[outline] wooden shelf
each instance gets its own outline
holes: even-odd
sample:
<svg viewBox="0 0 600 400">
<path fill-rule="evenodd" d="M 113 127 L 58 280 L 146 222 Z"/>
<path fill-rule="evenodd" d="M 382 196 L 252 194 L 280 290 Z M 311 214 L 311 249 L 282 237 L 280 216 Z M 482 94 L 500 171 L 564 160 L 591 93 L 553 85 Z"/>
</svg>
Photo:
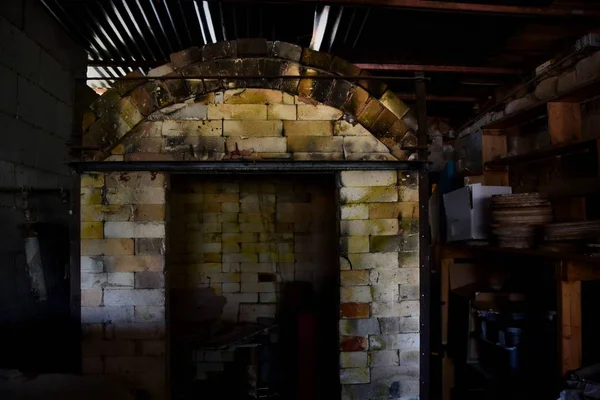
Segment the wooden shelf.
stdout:
<svg viewBox="0 0 600 400">
<path fill-rule="evenodd" d="M 600 79 L 595 79 L 580 84 L 568 91 L 558 95 L 548 100 L 538 102 L 530 106 L 516 112 L 510 114 L 498 120 L 492 122 L 482 127 L 484 134 L 495 135 L 509 135 L 512 133 L 505 131 L 509 128 L 519 126 L 545 116 L 547 112 L 546 104 L 552 102 L 579 103 L 599 95 L 600 93 Z"/>
<path fill-rule="evenodd" d="M 446 243 L 441 246 L 442 258 L 450 257 L 455 258 L 467 258 L 475 254 L 496 254 L 523 255 L 558 260 L 576 261 L 583 263 L 596 264 L 600 265 L 600 257 L 588 256 L 575 253 L 565 253 L 548 251 L 536 249 L 529 249 L 507 248 L 485 245 L 471 245 L 464 243 Z"/>
<path fill-rule="evenodd" d="M 492 161 L 485 162 L 484 166 L 488 170 L 494 170 L 503 169 L 509 166 L 529 162 L 537 161 L 569 153 L 570 152 L 576 152 L 588 148 L 592 149 L 596 146 L 597 138 L 587 139 L 558 144 L 544 149 L 534 151 L 527 154 L 500 158 Z"/>
</svg>

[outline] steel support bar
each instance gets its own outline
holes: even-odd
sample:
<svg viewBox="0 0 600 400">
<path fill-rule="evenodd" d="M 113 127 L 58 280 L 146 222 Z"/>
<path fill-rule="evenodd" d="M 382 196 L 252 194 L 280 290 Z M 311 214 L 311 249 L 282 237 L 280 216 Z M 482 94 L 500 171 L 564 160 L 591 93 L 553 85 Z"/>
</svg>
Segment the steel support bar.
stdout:
<svg viewBox="0 0 600 400">
<path fill-rule="evenodd" d="M 444 72 L 451 73 L 474 74 L 485 74 L 508 75 L 518 75 L 522 72 L 518 69 L 495 67 L 484 67 L 462 66 L 436 65 L 401 64 L 359 63 L 354 64 L 361 69 L 372 70 L 397 71 L 406 72 Z"/>
<path fill-rule="evenodd" d="M 430 400 L 431 383 L 430 352 L 430 297 L 431 293 L 430 276 L 430 253 L 428 213 L 429 193 L 429 181 L 427 171 L 420 171 L 419 176 L 419 237 L 420 305 L 420 387 L 419 398 L 423 400 Z M 415 90 L 417 98 L 416 110 L 418 125 L 418 130 L 417 134 L 419 150 L 419 160 L 427 160 L 428 128 L 426 110 L 426 89 L 423 72 L 416 72 Z"/>
<path fill-rule="evenodd" d="M 187 76 L 173 75 L 164 75 L 166 76 L 154 77 L 143 76 L 141 77 L 129 77 L 125 76 L 116 78 L 107 78 L 114 81 L 133 81 L 156 80 L 178 80 L 187 79 L 185 80 L 195 79 L 199 80 L 206 79 L 247 80 L 262 79 L 283 79 L 287 80 L 296 79 L 323 80 L 329 80 L 342 79 L 351 81 L 364 80 L 371 80 L 378 81 L 383 80 L 387 81 L 398 80 L 413 80 L 417 79 L 413 77 L 387 76 L 351 76 L 329 75 L 304 76 L 298 75 L 248 75 L 244 76 L 226 75 L 191 75 Z M 74 80 L 81 81 L 108 80 L 105 78 L 101 78 L 79 77 Z M 428 80 L 430 78 L 422 78 Z"/>
<path fill-rule="evenodd" d="M 480 99 L 476 97 L 456 96 L 429 95 L 427 95 L 426 98 L 427 101 L 438 102 L 459 102 L 476 103 L 480 101 Z M 399 99 L 409 101 L 413 101 L 417 100 L 417 96 L 415 94 L 405 93 L 394 93 Z"/>
<path fill-rule="evenodd" d="M 271 173 L 275 172 L 296 173 L 312 173 L 331 172 L 347 170 L 427 170 L 427 163 L 416 161 L 259 161 L 255 162 L 245 161 L 191 162 L 165 161 L 136 161 L 134 162 L 75 162 L 70 164 L 71 168 L 80 173 L 85 172 L 112 172 L 155 171 L 179 173 Z"/>
<path fill-rule="evenodd" d="M 259 3 L 284 4 L 323 4 L 336 5 L 340 4 L 356 6 L 377 6 L 390 8 L 407 9 L 411 9 L 419 11 L 440 12 L 447 12 L 517 16 L 552 17 L 589 17 L 596 18 L 600 16 L 600 11 L 595 9 L 586 9 L 571 7 L 544 7 L 480 4 L 444 1 L 418 0 L 257 0 L 207 0 L 211 2 L 240 3 L 245 3 L 250 2 L 254 4 Z"/>
</svg>

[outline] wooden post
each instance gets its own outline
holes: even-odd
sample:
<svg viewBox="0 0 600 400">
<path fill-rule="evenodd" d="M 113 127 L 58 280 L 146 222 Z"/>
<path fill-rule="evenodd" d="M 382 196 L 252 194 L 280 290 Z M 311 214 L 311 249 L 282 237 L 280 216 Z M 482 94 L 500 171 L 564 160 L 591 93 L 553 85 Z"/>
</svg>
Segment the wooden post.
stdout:
<svg viewBox="0 0 600 400">
<path fill-rule="evenodd" d="M 558 291 L 557 291 L 559 335 L 558 339 L 560 366 L 560 372 L 561 376 L 582 366 L 582 336 L 581 295 L 581 281 L 568 281 L 564 280 L 564 271 L 567 266 L 562 261 L 559 266 L 559 272 L 557 276 Z"/>
<path fill-rule="evenodd" d="M 547 102 L 548 120 L 548 128 L 550 139 L 552 144 L 557 144 L 582 139 L 582 128 L 580 107 L 579 103 Z"/>
<path fill-rule="evenodd" d="M 482 139 L 482 163 L 495 160 L 506 155 L 508 151 L 507 148 L 507 140 L 506 136 L 487 134 L 486 130 L 483 130 Z M 484 181 L 485 185 L 492 185 L 509 186 L 509 176 L 508 171 L 486 171 L 484 167 Z"/>
<path fill-rule="evenodd" d="M 442 256 L 440 265 L 441 279 L 440 285 L 441 291 L 440 297 L 441 303 L 441 324 L 441 337 L 443 353 L 442 366 L 442 400 L 450 400 L 452 388 L 454 384 L 453 369 L 453 363 L 447 354 L 448 332 L 449 297 L 450 289 L 450 277 L 449 279 L 450 266 L 453 260 L 449 258 L 445 258 L 442 251 Z"/>
</svg>

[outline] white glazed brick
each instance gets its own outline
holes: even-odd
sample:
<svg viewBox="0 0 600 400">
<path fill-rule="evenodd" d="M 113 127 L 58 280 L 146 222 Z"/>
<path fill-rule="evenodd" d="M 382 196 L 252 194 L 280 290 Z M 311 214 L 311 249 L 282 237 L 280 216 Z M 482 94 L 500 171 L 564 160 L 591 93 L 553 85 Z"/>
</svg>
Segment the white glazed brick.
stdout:
<svg viewBox="0 0 600 400">
<path fill-rule="evenodd" d="M 394 186 L 372 186 L 370 187 L 344 187 L 340 188 L 340 200 L 342 204 L 353 203 L 389 202 L 398 202 L 398 189 Z"/>
<path fill-rule="evenodd" d="M 133 320 L 134 316 L 134 308 L 130 306 L 122 305 L 112 307 L 108 306 L 102 307 L 81 307 L 81 323 L 99 323 L 124 322 L 129 322 Z"/>
<path fill-rule="evenodd" d="M 404 318 L 417 317 L 420 315 L 420 306 L 419 301 L 406 301 L 399 303 L 396 301 L 391 302 L 375 302 L 371 303 L 371 315 L 375 317 L 397 317 L 399 316 Z"/>
<path fill-rule="evenodd" d="M 374 285 L 370 286 L 373 299 L 374 302 L 397 302 L 399 298 L 399 284 L 392 282 L 384 282 L 384 284 Z"/>
<path fill-rule="evenodd" d="M 372 270 L 370 273 L 370 282 L 372 285 L 393 283 L 401 285 L 409 285 L 411 286 L 418 285 L 419 281 L 419 268 L 399 268 L 392 270 Z"/>
<path fill-rule="evenodd" d="M 149 222 L 150 223 L 127 222 L 106 222 L 104 225 L 104 234 L 106 238 L 165 238 L 165 223 Z"/>
<path fill-rule="evenodd" d="M 165 302 L 165 296 L 164 289 L 104 289 L 104 304 L 107 306 L 163 306 Z"/>
<path fill-rule="evenodd" d="M 94 274 L 90 273 L 82 273 L 80 279 L 81 289 L 84 290 L 95 288 L 101 288 L 106 284 L 107 280 L 107 274 L 105 273 Z"/>
<path fill-rule="evenodd" d="M 410 333 L 406 334 L 382 335 L 369 335 L 369 349 L 374 351 L 383 350 L 397 350 L 418 349 L 420 344 L 419 333 Z"/>
<path fill-rule="evenodd" d="M 360 187 L 383 186 L 395 186 L 397 179 L 397 175 L 396 171 L 342 171 L 340 174 L 340 180 L 343 187 Z"/>
<path fill-rule="evenodd" d="M 81 271 L 89 273 L 98 273 L 103 272 L 104 268 L 104 262 L 103 257 L 97 256 L 89 257 L 91 256 L 82 256 L 80 260 Z"/>
<path fill-rule="evenodd" d="M 398 350 L 384 350 L 382 351 L 374 351 L 370 352 L 370 366 L 375 367 L 388 366 L 399 365 L 399 359 Z"/>
<path fill-rule="evenodd" d="M 134 288 L 134 272 L 115 272 L 113 273 L 107 273 L 107 286 L 114 289 L 119 288 Z"/>
<path fill-rule="evenodd" d="M 340 240 L 340 244 L 342 253 L 369 253 L 369 236 L 341 236 Z"/>
<path fill-rule="evenodd" d="M 370 382 L 370 368 L 345 368 L 340 370 L 340 384 L 361 384 Z"/>
<path fill-rule="evenodd" d="M 344 205 L 340 207 L 341 213 L 341 220 L 365 220 L 369 218 L 369 208 L 368 204 L 347 204 L 349 205 Z"/>
<path fill-rule="evenodd" d="M 340 368 L 363 368 L 368 366 L 369 357 L 367 352 L 341 352 L 340 355 Z"/>
<path fill-rule="evenodd" d="M 390 270 L 395 270 L 399 268 L 398 253 L 394 252 L 387 253 L 371 253 L 349 254 L 348 257 L 352 267 L 352 269 L 367 269 Z"/>
</svg>

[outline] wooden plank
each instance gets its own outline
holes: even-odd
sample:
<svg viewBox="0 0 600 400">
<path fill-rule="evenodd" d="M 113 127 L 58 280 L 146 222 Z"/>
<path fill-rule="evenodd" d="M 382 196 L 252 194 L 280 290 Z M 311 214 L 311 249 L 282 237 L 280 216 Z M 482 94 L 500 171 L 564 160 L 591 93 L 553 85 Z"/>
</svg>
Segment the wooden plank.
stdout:
<svg viewBox="0 0 600 400">
<path fill-rule="evenodd" d="M 547 104 L 548 116 L 548 128 L 550 139 L 552 144 L 564 143 L 582 139 L 582 134 L 581 111 L 579 103 L 557 102 L 550 102 Z"/>
<path fill-rule="evenodd" d="M 448 341 L 448 318 L 449 304 L 450 282 L 450 266 L 454 260 L 447 258 L 442 258 L 440 268 L 441 266 L 441 292 L 440 296 L 441 304 L 442 326 L 441 328 L 442 334 L 442 346 L 445 347 Z"/>
<path fill-rule="evenodd" d="M 568 261 L 563 269 L 562 274 L 562 279 L 569 282 L 582 281 L 587 281 L 600 280 L 600 266 L 582 262 L 574 261 Z"/>
<path fill-rule="evenodd" d="M 557 296 L 558 300 L 558 307 L 559 329 L 558 341 L 560 365 L 560 372 L 561 376 L 582 366 L 582 339 L 581 335 L 582 331 L 581 302 L 581 281 L 569 282 L 557 278 L 558 288 Z"/>
<path fill-rule="evenodd" d="M 507 138 L 503 136 L 484 135 L 482 137 L 482 161 L 485 165 L 486 162 L 498 159 L 505 156 L 507 153 Z M 484 176 L 487 186 L 492 182 L 496 183 L 500 182 L 508 186 L 508 171 L 488 171 L 484 170 Z"/>
<path fill-rule="evenodd" d="M 500 158 L 507 154 L 507 141 L 506 137 L 502 136 L 482 135 L 482 160 L 484 163 L 490 161 Z"/>
</svg>

